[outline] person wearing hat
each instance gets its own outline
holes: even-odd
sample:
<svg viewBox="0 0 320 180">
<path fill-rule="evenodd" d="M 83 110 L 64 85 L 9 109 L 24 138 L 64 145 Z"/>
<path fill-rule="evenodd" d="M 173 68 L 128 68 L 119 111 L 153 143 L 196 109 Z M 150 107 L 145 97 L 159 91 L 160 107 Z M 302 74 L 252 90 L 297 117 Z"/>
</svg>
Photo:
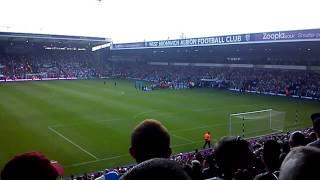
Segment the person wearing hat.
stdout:
<svg viewBox="0 0 320 180">
<path fill-rule="evenodd" d="M 60 176 L 64 175 L 64 170 L 62 166 L 56 161 L 51 161 L 45 156 L 39 152 L 33 151 L 32 152 L 28 152 L 16 155 L 15 157 L 8 162 L 7 163 L 4 167 L 1 172 L 1 180 L 18 180 L 22 179 L 43 180 L 55 180 Z"/>
<path fill-rule="evenodd" d="M 308 144 L 308 146 L 312 146 L 315 147 L 320 148 L 320 113 L 315 113 L 311 115 L 311 119 L 313 124 L 313 129 L 316 134 L 317 138 L 317 140 Z"/>
</svg>

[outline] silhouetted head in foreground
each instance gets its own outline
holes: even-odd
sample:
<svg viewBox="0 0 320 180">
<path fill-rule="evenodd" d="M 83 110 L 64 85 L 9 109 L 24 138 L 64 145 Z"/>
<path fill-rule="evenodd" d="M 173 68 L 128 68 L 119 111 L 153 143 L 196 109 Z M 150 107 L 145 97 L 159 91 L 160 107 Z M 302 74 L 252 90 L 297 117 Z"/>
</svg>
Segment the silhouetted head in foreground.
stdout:
<svg viewBox="0 0 320 180">
<path fill-rule="evenodd" d="M 279 159 L 281 152 L 281 147 L 279 143 L 277 141 L 273 140 L 269 140 L 264 143 L 263 154 L 263 160 L 268 170 L 268 171 L 272 172 L 274 171 L 278 171 L 280 167 L 280 157 Z"/>
<path fill-rule="evenodd" d="M 302 146 L 306 145 L 306 141 L 305 136 L 301 131 L 296 131 L 292 133 L 291 133 L 290 137 L 289 142 L 291 148 L 295 147 Z"/>
<path fill-rule="evenodd" d="M 159 121 L 151 119 L 146 119 L 136 126 L 132 133 L 131 138 L 131 142 L 130 153 L 133 158 L 139 163 L 149 159 L 156 158 L 169 158 L 171 154 L 170 142 L 170 138 L 169 134 L 167 130 Z"/>
<path fill-rule="evenodd" d="M 235 172 L 239 169 L 250 169 L 252 166 L 254 161 L 254 157 L 249 144 L 248 142 L 244 140 L 239 137 L 223 137 L 218 143 L 215 150 L 216 160 L 218 165 L 221 169 L 224 175 L 226 176 L 223 178 L 228 180 L 232 178 Z"/>
<path fill-rule="evenodd" d="M 161 158 L 155 158 L 141 163 L 134 167 L 121 177 L 121 180 L 191 180 L 190 178 L 184 170 L 182 166 L 177 162 L 172 160 Z"/>
<path fill-rule="evenodd" d="M 1 173 L 1 179 L 4 180 L 18 180 L 22 179 L 43 180 L 56 180 L 58 176 L 62 176 L 64 172 L 63 167 L 56 162 L 52 161 L 51 161 L 45 156 L 38 152 L 28 152 L 26 153 L 16 155 L 12 160 L 11 160 L 6 164 Z"/>
<path fill-rule="evenodd" d="M 301 179 L 310 180 L 315 180 L 319 179 L 319 174 L 318 170 L 319 170 L 320 155 L 320 151 L 318 148 L 306 146 L 304 147 L 298 147 L 293 149 L 287 156 L 281 165 L 280 174 L 279 180 L 303 180 Z"/>
<path fill-rule="evenodd" d="M 320 138 L 320 113 L 315 113 L 311 115 L 311 118 L 313 125 L 314 132 L 317 134 L 318 138 Z"/>
</svg>

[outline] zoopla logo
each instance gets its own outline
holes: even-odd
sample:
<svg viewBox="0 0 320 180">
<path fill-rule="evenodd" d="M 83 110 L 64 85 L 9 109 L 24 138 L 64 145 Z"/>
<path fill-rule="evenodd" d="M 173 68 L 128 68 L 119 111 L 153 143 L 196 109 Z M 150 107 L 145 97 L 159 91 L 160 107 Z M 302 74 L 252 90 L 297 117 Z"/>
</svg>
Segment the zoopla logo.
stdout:
<svg viewBox="0 0 320 180">
<path fill-rule="evenodd" d="M 294 35 L 292 34 L 287 34 L 279 32 L 277 33 L 263 33 L 263 38 L 261 39 L 266 40 L 273 40 L 286 39 L 290 39 L 294 38 Z"/>
</svg>

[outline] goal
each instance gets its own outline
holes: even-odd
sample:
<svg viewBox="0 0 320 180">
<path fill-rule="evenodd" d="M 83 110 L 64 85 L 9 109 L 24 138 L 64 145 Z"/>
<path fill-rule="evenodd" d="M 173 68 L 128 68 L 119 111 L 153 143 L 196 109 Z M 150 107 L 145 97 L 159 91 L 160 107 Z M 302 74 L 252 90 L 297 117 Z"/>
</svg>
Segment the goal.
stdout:
<svg viewBox="0 0 320 180">
<path fill-rule="evenodd" d="M 229 135 L 232 136 L 237 136 L 248 137 L 257 136 L 261 135 L 274 133 L 278 132 L 282 132 L 284 128 L 284 124 L 286 112 L 277 111 L 272 109 L 266 109 L 264 110 L 253 111 L 249 112 L 233 113 L 229 115 Z"/>
<path fill-rule="evenodd" d="M 26 76 L 26 79 L 31 79 L 36 80 L 43 79 L 47 79 L 47 73 L 36 73 L 32 74 L 28 74 L 24 75 Z"/>
</svg>

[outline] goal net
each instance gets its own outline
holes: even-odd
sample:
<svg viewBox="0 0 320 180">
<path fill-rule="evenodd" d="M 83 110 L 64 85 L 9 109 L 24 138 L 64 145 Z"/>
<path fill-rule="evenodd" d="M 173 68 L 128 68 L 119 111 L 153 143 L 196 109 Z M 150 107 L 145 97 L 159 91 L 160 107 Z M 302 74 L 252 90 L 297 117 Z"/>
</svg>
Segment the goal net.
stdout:
<svg viewBox="0 0 320 180">
<path fill-rule="evenodd" d="M 286 112 L 276 111 L 272 109 L 265 109 L 267 110 L 263 110 L 248 112 L 234 113 L 230 114 L 229 119 L 229 135 L 234 136 L 250 137 L 255 136 L 274 133 L 278 132 L 282 132 L 284 128 L 284 124 Z"/>
</svg>

